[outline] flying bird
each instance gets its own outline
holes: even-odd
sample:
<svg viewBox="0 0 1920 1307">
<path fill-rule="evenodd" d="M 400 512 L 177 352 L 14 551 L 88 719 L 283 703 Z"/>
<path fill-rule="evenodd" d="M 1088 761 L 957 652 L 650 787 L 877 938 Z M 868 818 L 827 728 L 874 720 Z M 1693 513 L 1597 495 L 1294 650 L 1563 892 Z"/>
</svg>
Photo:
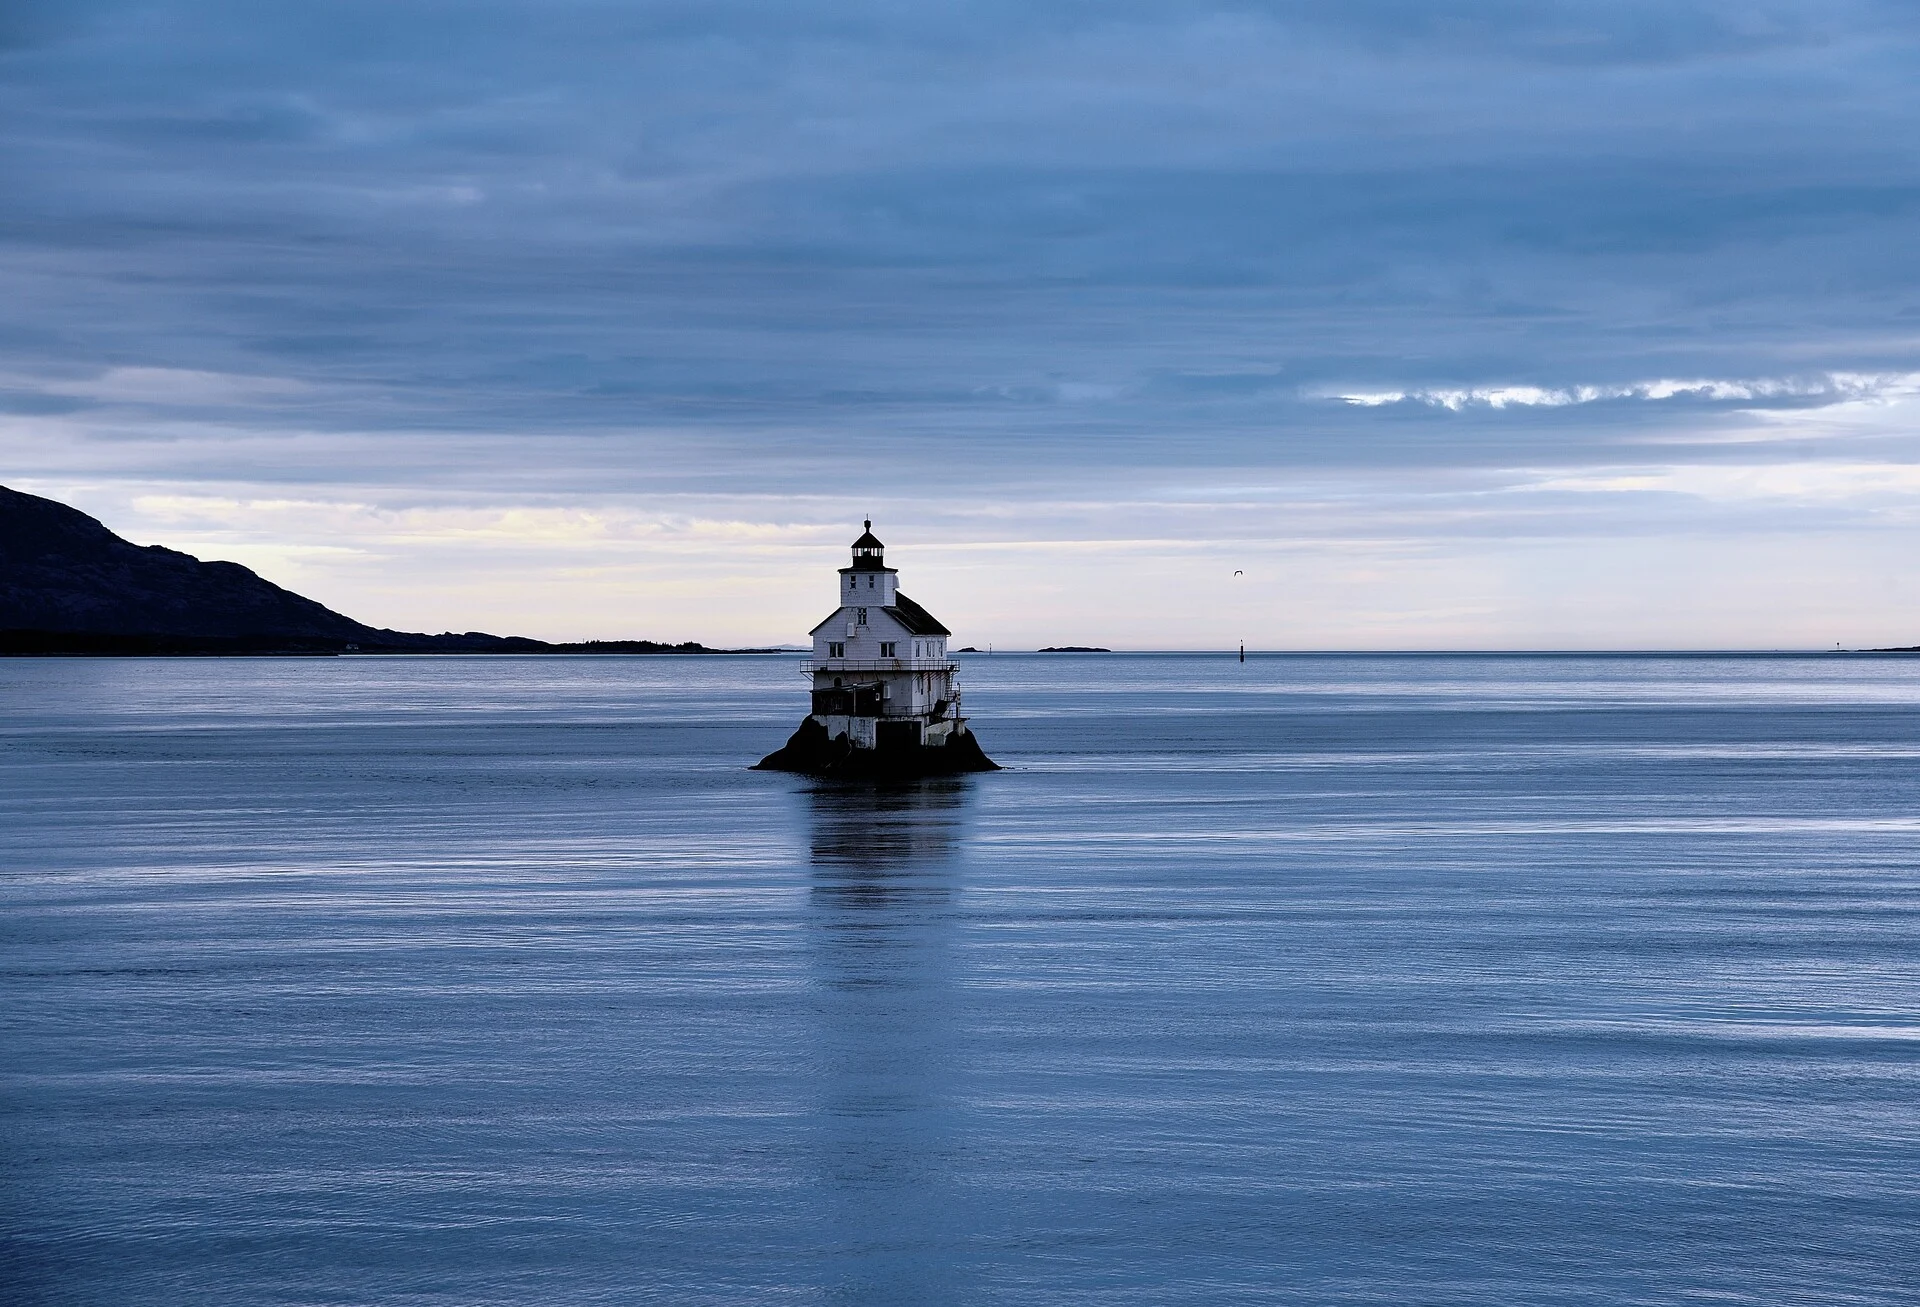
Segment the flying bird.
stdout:
<svg viewBox="0 0 1920 1307">
<path fill-rule="evenodd" d="M 1244 574 L 1242 570 L 1236 570 L 1234 573 L 1235 576 L 1240 576 Z"/>
</svg>

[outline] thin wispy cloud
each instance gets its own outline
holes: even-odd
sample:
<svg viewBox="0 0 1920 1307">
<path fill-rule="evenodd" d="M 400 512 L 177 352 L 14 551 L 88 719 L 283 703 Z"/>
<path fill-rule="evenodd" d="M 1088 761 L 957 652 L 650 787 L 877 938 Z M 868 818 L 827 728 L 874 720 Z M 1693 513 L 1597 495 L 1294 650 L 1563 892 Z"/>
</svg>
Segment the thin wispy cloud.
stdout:
<svg viewBox="0 0 1920 1307">
<path fill-rule="evenodd" d="M 1367 391 L 1350 393 L 1328 392 L 1326 396 L 1360 408 L 1409 403 L 1460 411 L 1468 408 L 1559 407 L 1622 400 L 1655 401 L 1706 401 L 1750 407 L 1802 407 L 1868 401 L 1890 401 L 1920 394 L 1920 372 L 1883 375 L 1829 374 L 1816 377 L 1748 380 L 1706 379 L 1666 379 L 1610 385 L 1579 385 L 1561 388 L 1517 385 Z"/>
</svg>

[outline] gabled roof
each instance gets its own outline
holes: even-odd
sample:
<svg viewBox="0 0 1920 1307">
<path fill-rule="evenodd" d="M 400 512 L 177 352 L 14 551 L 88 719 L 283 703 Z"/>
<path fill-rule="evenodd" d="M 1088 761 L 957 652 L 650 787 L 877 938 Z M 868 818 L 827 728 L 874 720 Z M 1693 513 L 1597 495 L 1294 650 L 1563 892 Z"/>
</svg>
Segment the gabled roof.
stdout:
<svg viewBox="0 0 1920 1307">
<path fill-rule="evenodd" d="M 895 605 L 871 610 L 890 618 L 908 634 L 917 636 L 950 635 L 950 631 L 922 607 L 896 590 Z M 846 605 L 836 610 L 810 630 L 809 635 L 816 635 L 829 625 L 844 619 L 858 605 Z"/>
<path fill-rule="evenodd" d="M 906 616 L 898 608 L 869 605 L 844 605 L 814 627 L 808 634 L 817 635 L 824 628 L 837 622 L 854 623 L 856 610 L 864 606 L 873 620 L 864 628 L 882 634 L 882 638 L 890 638 L 892 632 L 885 630 L 889 619 L 909 634 L 923 634 L 910 625 Z"/>
<path fill-rule="evenodd" d="M 950 631 L 926 610 L 903 594 L 895 591 L 895 606 L 883 610 L 900 622 L 912 635 L 951 635 Z"/>
</svg>

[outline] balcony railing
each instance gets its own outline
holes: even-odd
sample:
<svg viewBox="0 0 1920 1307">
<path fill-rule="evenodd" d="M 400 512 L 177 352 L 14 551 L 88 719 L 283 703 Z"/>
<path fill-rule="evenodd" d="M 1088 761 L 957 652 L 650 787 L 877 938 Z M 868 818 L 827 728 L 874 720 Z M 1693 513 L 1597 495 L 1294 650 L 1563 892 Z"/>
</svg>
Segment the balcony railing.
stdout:
<svg viewBox="0 0 1920 1307">
<path fill-rule="evenodd" d="M 813 660 L 801 666 L 803 674 L 811 676 L 817 673 L 908 672 L 954 672 L 958 670 L 958 664 L 945 659 L 925 659 L 903 658 L 870 660 L 842 659 Z"/>
</svg>

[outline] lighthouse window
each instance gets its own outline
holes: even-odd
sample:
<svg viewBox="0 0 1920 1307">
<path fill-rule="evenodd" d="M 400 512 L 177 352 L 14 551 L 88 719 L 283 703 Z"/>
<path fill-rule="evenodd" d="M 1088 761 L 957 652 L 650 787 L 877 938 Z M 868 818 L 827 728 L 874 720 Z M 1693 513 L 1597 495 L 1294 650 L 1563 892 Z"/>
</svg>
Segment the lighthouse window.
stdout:
<svg viewBox="0 0 1920 1307">
<path fill-rule="evenodd" d="M 882 658 L 891 658 L 896 656 L 897 644 L 893 642 L 882 642 L 880 648 L 880 654 Z"/>
<path fill-rule="evenodd" d="M 845 658 L 845 642 L 829 642 L 828 647 L 828 656 L 831 658 Z"/>
<path fill-rule="evenodd" d="M 866 625 L 868 621 L 868 610 L 864 607 L 857 608 L 857 614 L 856 625 Z"/>
</svg>

